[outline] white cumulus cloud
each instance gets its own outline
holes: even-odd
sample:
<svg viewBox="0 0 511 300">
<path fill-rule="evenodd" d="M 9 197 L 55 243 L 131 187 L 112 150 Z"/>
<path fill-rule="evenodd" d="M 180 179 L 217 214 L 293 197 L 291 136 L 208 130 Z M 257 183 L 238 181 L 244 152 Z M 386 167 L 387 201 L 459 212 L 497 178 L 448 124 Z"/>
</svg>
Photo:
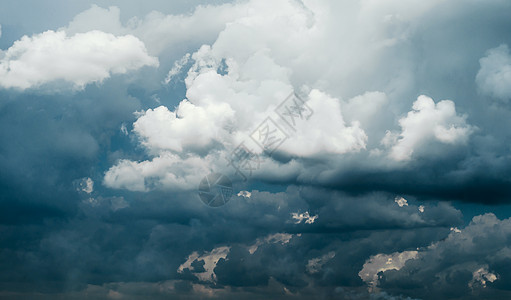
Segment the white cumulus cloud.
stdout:
<svg viewBox="0 0 511 300">
<path fill-rule="evenodd" d="M 81 89 L 86 85 L 93 82 L 100 82 L 114 74 L 124 74 L 131 70 L 135 70 L 145 66 L 158 66 L 158 58 L 149 56 L 143 42 L 131 35 L 119 36 L 95 30 L 68 36 L 65 31 L 55 31 L 49 30 L 32 36 L 24 36 L 5 51 L 5 55 L 0 61 L 0 86 L 7 88 L 15 88 L 24 89 L 40 86 L 52 82 L 66 82 L 71 84 L 73 88 Z"/>
<path fill-rule="evenodd" d="M 465 143 L 470 135 L 473 131 L 473 127 L 466 123 L 466 116 L 457 114 L 454 102 L 450 100 L 443 100 L 436 103 L 429 97 L 422 95 L 413 103 L 412 110 L 405 116 L 398 121 L 401 128 L 401 133 L 388 132 L 382 142 L 385 146 L 390 146 L 390 157 L 397 161 L 409 160 L 417 147 L 421 146 L 425 143 L 433 140 L 448 144 Z"/>
<path fill-rule="evenodd" d="M 289 137 L 278 149 L 282 153 L 300 158 L 321 158 L 323 154 L 338 155 L 364 150 L 368 138 L 357 120 L 347 123 L 342 116 L 342 100 L 316 88 L 292 85 L 292 69 L 295 62 L 286 55 L 290 48 L 272 28 L 283 26 L 290 43 L 301 44 L 301 34 L 311 29 L 309 12 L 291 2 L 283 2 L 272 10 L 255 2 L 249 3 L 256 13 L 246 18 L 242 12 L 236 20 L 228 24 L 212 45 L 204 45 L 191 55 L 192 63 L 185 80 L 187 90 L 185 98 L 174 111 L 162 106 L 142 112 L 133 126 L 133 130 L 148 153 L 154 157 L 152 161 L 160 160 L 163 155 L 185 156 L 203 162 L 201 166 L 221 172 L 227 165 L 227 160 L 205 161 L 204 154 L 217 154 L 221 159 L 226 157 L 244 140 L 257 155 L 263 152 L 249 137 L 264 119 L 271 117 L 276 120 Z M 171 182 L 160 177 L 177 177 L 175 168 L 157 166 L 149 160 L 141 162 L 130 162 L 125 160 L 109 169 L 104 182 L 110 187 L 128 187 L 138 190 L 148 190 L 147 176 L 140 174 L 151 164 L 151 170 L 158 170 L 151 179 L 161 183 Z M 300 89 L 308 107 L 312 110 L 307 119 L 297 123 L 293 129 L 288 126 L 276 115 L 276 109 L 294 89 Z M 284 166 L 273 163 L 262 164 L 258 173 L 261 178 L 285 174 L 286 167 L 296 174 L 301 167 L 295 160 Z M 137 180 L 129 185 L 118 182 L 123 178 Z M 187 174 L 178 175 L 185 178 L 194 176 L 192 167 Z M 248 34 L 252 41 L 248 43 L 242 39 Z M 185 63 L 178 61 L 176 66 L 181 66 Z M 227 68 L 222 72 L 218 70 L 223 66 Z M 170 70 L 171 76 L 178 72 Z"/>
<path fill-rule="evenodd" d="M 206 147 L 216 140 L 221 139 L 221 127 L 229 122 L 234 113 L 228 104 L 223 103 L 201 106 L 195 105 L 184 99 L 174 112 L 170 111 L 164 106 L 160 106 L 154 109 L 150 109 L 144 112 L 133 125 L 133 130 L 141 139 L 144 146 L 152 153 L 158 153 L 162 151 L 169 150 L 180 152 L 185 148 L 190 147 L 194 149 L 198 149 Z"/>
<path fill-rule="evenodd" d="M 133 132 L 151 157 L 147 160 L 114 165 L 107 173 L 129 165 L 152 166 L 154 178 L 139 174 L 141 167 L 126 170 L 138 179 L 137 190 L 150 190 L 147 181 L 163 183 L 162 177 L 194 177 L 183 174 L 175 174 L 175 169 L 156 166 L 152 162 L 168 154 L 197 159 L 205 169 L 225 173 L 228 155 L 242 142 L 252 151 L 260 155 L 263 151 L 250 138 L 257 126 L 270 116 L 287 132 L 288 138 L 279 146 L 277 154 L 285 158 L 286 162 L 269 159 L 250 175 L 255 179 L 298 178 L 303 181 L 326 180 L 343 162 L 344 157 L 355 156 L 364 157 L 366 149 L 374 162 L 385 151 L 376 147 L 397 114 L 407 110 L 394 100 L 406 90 L 412 88 L 414 64 L 407 55 L 397 55 L 410 49 L 404 44 L 415 29 L 408 26 L 418 16 L 428 11 L 433 5 L 410 4 L 392 6 L 384 10 L 373 1 L 351 6 L 340 2 L 324 3 L 282 1 L 270 8 L 264 1 L 249 1 L 230 5 L 200 7 L 188 16 L 168 16 L 158 13 L 150 14 L 143 19 L 133 19 L 124 25 L 120 23 L 117 9 L 93 7 L 85 13 L 88 18 L 76 17 L 67 30 L 74 32 L 111 27 L 118 34 L 132 34 L 144 41 L 152 53 L 158 53 L 171 41 L 182 34 L 169 24 L 183 24 L 189 32 L 202 32 L 189 41 L 194 46 L 202 36 L 205 40 L 193 49 L 171 54 L 176 61 L 162 82 L 169 82 L 177 75 L 185 75 L 186 96 L 176 108 L 161 106 L 141 112 L 133 126 Z M 401 132 L 388 132 L 382 141 L 394 161 L 408 161 L 421 145 L 435 141 L 446 144 L 463 144 L 473 130 L 463 116 L 456 113 L 454 102 L 445 100 L 435 103 L 431 98 L 420 96 L 407 116 L 400 119 Z M 301 96 L 313 113 L 290 128 L 275 114 L 275 110 L 293 90 Z M 214 35 L 195 19 L 202 15 L 209 15 L 218 13 L 225 26 L 210 25 L 219 31 Z M 306 168 L 304 162 L 310 158 L 328 162 L 321 168 Z M 127 176 L 117 176 L 105 181 L 109 187 L 126 187 L 116 180 Z M 347 11 L 357 20 L 335 18 L 334 12 Z M 96 14 L 101 21 L 98 26 L 86 21 Z M 215 154 L 218 160 L 207 161 L 203 158 Z M 342 40 L 331 39 L 331 35 L 344 36 Z M 350 164 L 365 163 L 353 159 Z M 386 83 L 380 82 L 383 73 Z M 150 23 L 155 30 L 148 31 Z M 199 181 L 187 185 L 195 186 Z"/>
<path fill-rule="evenodd" d="M 204 175 L 209 173 L 208 165 L 213 165 L 213 161 L 218 161 L 218 157 L 208 156 L 203 159 L 196 156 L 192 156 L 183 158 L 169 152 L 166 152 L 150 160 L 139 162 L 127 160 L 120 160 L 116 165 L 112 167 L 105 173 L 104 180 L 105 185 L 112 188 L 125 189 L 132 191 L 146 191 L 158 188 L 164 189 L 185 190 L 195 189 Z"/>
</svg>

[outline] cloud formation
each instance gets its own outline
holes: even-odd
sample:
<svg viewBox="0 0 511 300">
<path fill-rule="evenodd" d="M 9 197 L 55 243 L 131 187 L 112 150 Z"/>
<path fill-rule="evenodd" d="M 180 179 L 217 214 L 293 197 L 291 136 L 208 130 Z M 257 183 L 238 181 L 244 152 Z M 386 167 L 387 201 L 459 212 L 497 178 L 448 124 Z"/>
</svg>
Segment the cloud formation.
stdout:
<svg viewBox="0 0 511 300">
<path fill-rule="evenodd" d="M 145 66 L 158 66 L 158 59 L 148 55 L 144 44 L 134 36 L 130 35 L 116 37 L 114 35 L 99 31 L 90 31 L 69 36 L 63 31 L 55 31 L 49 30 L 31 37 L 25 36 L 17 41 L 6 51 L 0 62 L 0 87 L 24 89 L 41 86 L 48 83 L 61 81 L 70 83 L 74 89 L 83 89 L 85 85 L 94 82 L 100 82 L 114 74 L 124 74 L 131 70 L 135 70 Z"/>
<path fill-rule="evenodd" d="M 58 7 L 29 0 L 36 13 L 16 8 L 15 2 L 0 2 L 2 25 L 0 61 L 0 196 L 0 298 L 28 299 L 140 299 L 184 299 L 207 298 L 232 299 L 479 299 L 511 299 L 509 240 L 511 160 L 509 152 L 511 117 L 508 97 L 509 35 L 511 3 L 499 0 L 477 1 L 300 1 L 172 2 L 157 0 L 118 2 L 119 7 L 101 7 L 81 0 Z M 203 204 L 196 191 L 198 183 L 210 172 L 222 172 L 233 181 L 232 199 L 216 209 Z M 235 171 L 233 158 L 242 145 L 250 151 L 251 167 L 243 169 L 245 178 Z M 41 18 L 48 10 L 53 18 Z M 264 136 L 275 129 L 276 136 Z"/>
<path fill-rule="evenodd" d="M 379 281 L 381 287 L 393 290 L 403 287 L 409 289 L 407 294 L 413 297 L 418 297 L 426 299 L 433 299 L 441 295 L 450 295 L 450 297 L 460 297 L 471 298 L 484 297 L 499 298 L 509 294 L 510 273 L 509 268 L 510 260 L 508 239 L 511 233 L 510 219 L 500 220 L 492 213 L 474 217 L 468 226 L 460 230 L 452 231 L 446 239 L 437 242 L 426 248 L 420 250 L 399 269 L 383 271 Z"/>
<path fill-rule="evenodd" d="M 447 100 L 443 100 L 436 103 L 429 97 L 422 95 L 413 103 L 412 110 L 404 117 L 399 120 L 401 131 L 399 134 L 388 132 L 382 142 L 386 146 L 391 147 L 390 154 L 391 158 L 398 161 L 409 160 L 417 147 L 423 146 L 427 142 L 433 140 L 448 144 L 466 143 L 469 136 L 473 131 L 472 127 L 465 122 L 466 116 L 461 116 L 457 115 L 454 102 Z"/>
</svg>

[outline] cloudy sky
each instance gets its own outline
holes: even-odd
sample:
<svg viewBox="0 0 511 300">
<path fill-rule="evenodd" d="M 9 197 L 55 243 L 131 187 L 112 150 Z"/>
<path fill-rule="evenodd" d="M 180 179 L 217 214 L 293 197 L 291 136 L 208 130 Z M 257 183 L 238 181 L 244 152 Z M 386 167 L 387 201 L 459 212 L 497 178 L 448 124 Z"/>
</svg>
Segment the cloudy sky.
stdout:
<svg viewBox="0 0 511 300">
<path fill-rule="evenodd" d="M 192 1 L 23 0 L 0 3 L 0 299 L 502 299 L 511 298 L 511 2 L 504 0 L 437 0 L 425 1 L 372 0 L 320 1 L 298 0 Z M 204 184 L 227 201 L 204 204 Z M 227 188 L 212 184 L 219 178 Z"/>
</svg>

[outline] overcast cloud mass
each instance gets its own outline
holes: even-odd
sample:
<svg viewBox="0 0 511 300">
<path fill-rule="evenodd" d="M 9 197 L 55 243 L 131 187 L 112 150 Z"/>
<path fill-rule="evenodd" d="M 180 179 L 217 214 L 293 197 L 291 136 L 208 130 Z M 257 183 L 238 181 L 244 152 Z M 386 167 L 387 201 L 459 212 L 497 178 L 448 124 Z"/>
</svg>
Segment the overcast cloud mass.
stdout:
<svg viewBox="0 0 511 300">
<path fill-rule="evenodd" d="M 0 3 L 0 299 L 511 299 L 511 37 L 511 2 L 504 0 L 440 0 L 422 1 L 372 0 L 320 1 L 298 0 L 191 1 L 24 0 Z"/>
</svg>

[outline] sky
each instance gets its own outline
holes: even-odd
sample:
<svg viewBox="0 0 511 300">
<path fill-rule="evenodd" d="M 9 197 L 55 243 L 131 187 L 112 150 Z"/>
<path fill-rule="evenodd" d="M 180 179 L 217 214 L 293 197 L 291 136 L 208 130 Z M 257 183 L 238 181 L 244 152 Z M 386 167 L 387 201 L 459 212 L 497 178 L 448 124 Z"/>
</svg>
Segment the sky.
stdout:
<svg viewBox="0 0 511 300">
<path fill-rule="evenodd" d="M 0 4 L 0 299 L 511 299 L 511 152 L 511 2 L 504 0 L 433 0 L 429 1 L 365 0 L 322 1 L 298 0 L 191 1 L 24 0 Z"/>
</svg>

